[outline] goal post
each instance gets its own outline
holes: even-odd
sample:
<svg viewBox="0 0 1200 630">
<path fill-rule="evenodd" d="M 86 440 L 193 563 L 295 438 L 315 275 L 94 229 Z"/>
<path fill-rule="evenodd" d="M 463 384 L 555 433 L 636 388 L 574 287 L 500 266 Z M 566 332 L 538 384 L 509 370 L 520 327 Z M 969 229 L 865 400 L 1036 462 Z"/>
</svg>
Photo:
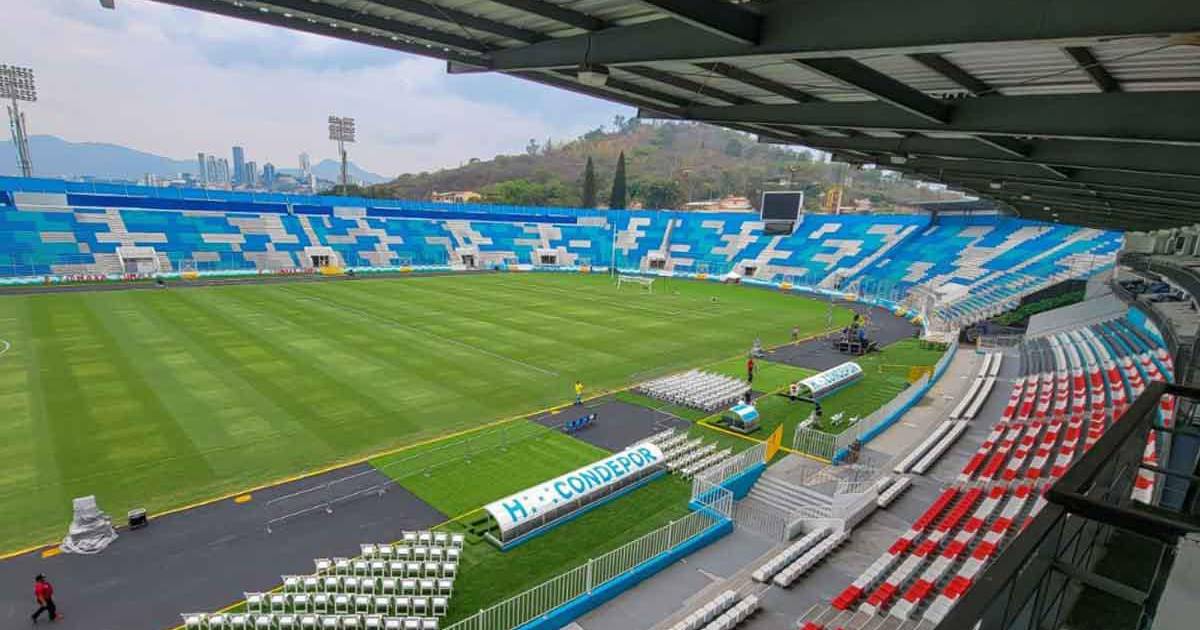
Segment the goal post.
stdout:
<svg viewBox="0 0 1200 630">
<path fill-rule="evenodd" d="M 619 291 L 625 283 L 640 286 L 645 292 L 653 294 L 653 284 L 656 278 L 642 276 L 619 274 L 617 277 L 617 287 Z"/>
</svg>

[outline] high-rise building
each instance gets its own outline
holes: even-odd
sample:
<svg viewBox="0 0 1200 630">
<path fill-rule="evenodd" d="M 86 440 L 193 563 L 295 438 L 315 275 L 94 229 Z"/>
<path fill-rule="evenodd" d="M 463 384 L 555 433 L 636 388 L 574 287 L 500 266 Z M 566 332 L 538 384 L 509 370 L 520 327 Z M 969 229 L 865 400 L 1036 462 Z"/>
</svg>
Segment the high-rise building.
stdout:
<svg viewBox="0 0 1200 630">
<path fill-rule="evenodd" d="M 221 158 L 217 161 L 218 171 L 218 178 L 220 183 L 225 184 L 231 184 L 231 174 L 229 162 L 225 158 Z"/>
<path fill-rule="evenodd" d="M 205 154 L 202 151 L 197 154 L 198 165 L 197 178 L 202 185 L 207 184 L 208 182 L 208 172 L 206 158 Z"/>
<path fill-rule="evenodd" d="M 268 162 L 263 165 L 262 174 L 263 185 L 268 188 L 273 188 L 276 178 L 276 168 L 272 163 Z"/>
<path fill-rule="evenodd" d="M 217 158 L 211 154 L 206 156 L 206 183 L 211 184 L 215 184 L 220 182 L 220 176 L 218 166 Z"/>
<path fill-rule="evenodd" d="M 258 169 L 257 164 L 254 160 L 244 163 L 242 184 L 249 187 L 254 187 L 258 185 Z"/>
<path fill-rule="evenodd" d="M 301 153 L 299 157 L 300 165 L 300 179 L 301 185 L 307 186 L 311 192 L 315 192 L 315 178 L 313 177 L 310 159 L 308 153 Z"/>
<path fill-rule="evenodd" d="M 246 183 L 244 149 L 240 146 L 232 146 L 233 168 L 233 183 L 238 184 Z"/>
</svg>

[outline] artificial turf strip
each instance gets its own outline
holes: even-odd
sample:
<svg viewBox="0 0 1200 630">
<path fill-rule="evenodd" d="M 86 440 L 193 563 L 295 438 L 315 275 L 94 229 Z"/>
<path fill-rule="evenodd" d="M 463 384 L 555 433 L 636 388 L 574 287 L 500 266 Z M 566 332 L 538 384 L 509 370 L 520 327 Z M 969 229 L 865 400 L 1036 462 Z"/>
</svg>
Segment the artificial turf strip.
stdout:
<svg viewBox="0 0 1200 630">
<path fill-rule="evenodd" d="M 687 514 L 687 503 L 690 497 L 690 484 L 673 475 L 666 475 L 627 495 L 583 515 L 507 552 L 501 552 L 486 541 L 468 545 L 462 557 L 446 624 L 451 623 L 520 593 L 564 572 L 625 544 Z M 452 523 L 445 528 L 454 531 L 467 531 L 464 523 Z"/>
<path fill-rule="evenodd" d="M 371 464 L 444 514 L 453 516 L 477 509 L 486 504 L 604 458 L 612 453 L 531 421 L 520 421 L 506 434 L 498 430 L 477 440 L 454 440 L 449 447 L 436 445 L 374 459 Z"/>
<path fill-rule="evenodd" d="M 758 335 L 768 345 L 786 341 L 794 324 L 809 334 L 824 327 L 826 304 L 764 290 L 673 280 L 649 295 L 634 288 L 617 289 L 607 277 L 548 274 L 488 274 L 329 282 L 9 296 L 0 297 L 0 338 L 12 344 L 0 361 L 0 545 L 0 552 L 61 538 L 69 521 L 72 497 L 94 494 L 111 515 L 141 506 L 154 513 L 507 417 L 568 401 L 574 379 L 582 378 L 589 393 L 742 354 Z"/>
</svg>

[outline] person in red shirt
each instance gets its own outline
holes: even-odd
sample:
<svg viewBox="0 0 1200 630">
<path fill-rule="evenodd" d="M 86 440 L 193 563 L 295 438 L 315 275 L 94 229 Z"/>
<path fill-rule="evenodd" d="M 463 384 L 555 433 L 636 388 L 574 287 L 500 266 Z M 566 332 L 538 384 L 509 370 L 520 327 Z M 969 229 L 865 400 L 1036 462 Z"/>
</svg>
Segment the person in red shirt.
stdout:
<svg viewBox="0 0 1200 630">
<path fill-rule="evenodd" d="M 751 383 L 753 382 L 755 367 L 755 363 L 753 357 L 750 357 L 748 360 L 746 365 L 747 369 L 747 381 Z"/>
<path fill-rule="evenodd" d="M 34 593 L 39 606 L 32 616 L 33 622 L 37 623 L 39 617 L 43 611 L 48 612 L 51 621 L 55 621 L 59 618 L 53 598 L 54 589 L 52 585 L 46 580 L 44 575 L 39 574 L 35 578 L 35 586 Z"/>
</svg>

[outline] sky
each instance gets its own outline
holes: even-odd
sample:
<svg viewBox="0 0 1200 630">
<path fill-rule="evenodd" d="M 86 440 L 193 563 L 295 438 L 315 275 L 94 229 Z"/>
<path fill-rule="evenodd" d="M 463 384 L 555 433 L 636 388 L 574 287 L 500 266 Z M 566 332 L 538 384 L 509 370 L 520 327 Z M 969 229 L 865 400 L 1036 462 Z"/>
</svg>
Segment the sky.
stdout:
<svg viewBox="0 0 1200 630">
<path fill-rule="evenodd" d="M 355 117 L 359 141 L 349 149 L 351 162 L 385 176 L 457 166 L 473 157 L 486 159 L 501 153 L 520 153 L 530 139 L 563 141 L 610 122 L 615 115 L 634 116 L 634 109 L 500 75 L 448 75 L 441 61 L 140 0 L 117 0 L 115 11 L 100 8 L 98 0 L 5 0 L 3 35 L 0 39 L 0 63 L 34 67 L 40 100 L 26 108 L 30 133 L 55 135 L 73 142 L 109 142 L 178 159 L 188 159 L 200 152 L 229 156 L 231 145 L 244 145 L 248 159 L 295 168 L 301 151 L 310 153 L 313 163 L 337 156 L 325 123 L 329 114 Z"/>
</svg>

